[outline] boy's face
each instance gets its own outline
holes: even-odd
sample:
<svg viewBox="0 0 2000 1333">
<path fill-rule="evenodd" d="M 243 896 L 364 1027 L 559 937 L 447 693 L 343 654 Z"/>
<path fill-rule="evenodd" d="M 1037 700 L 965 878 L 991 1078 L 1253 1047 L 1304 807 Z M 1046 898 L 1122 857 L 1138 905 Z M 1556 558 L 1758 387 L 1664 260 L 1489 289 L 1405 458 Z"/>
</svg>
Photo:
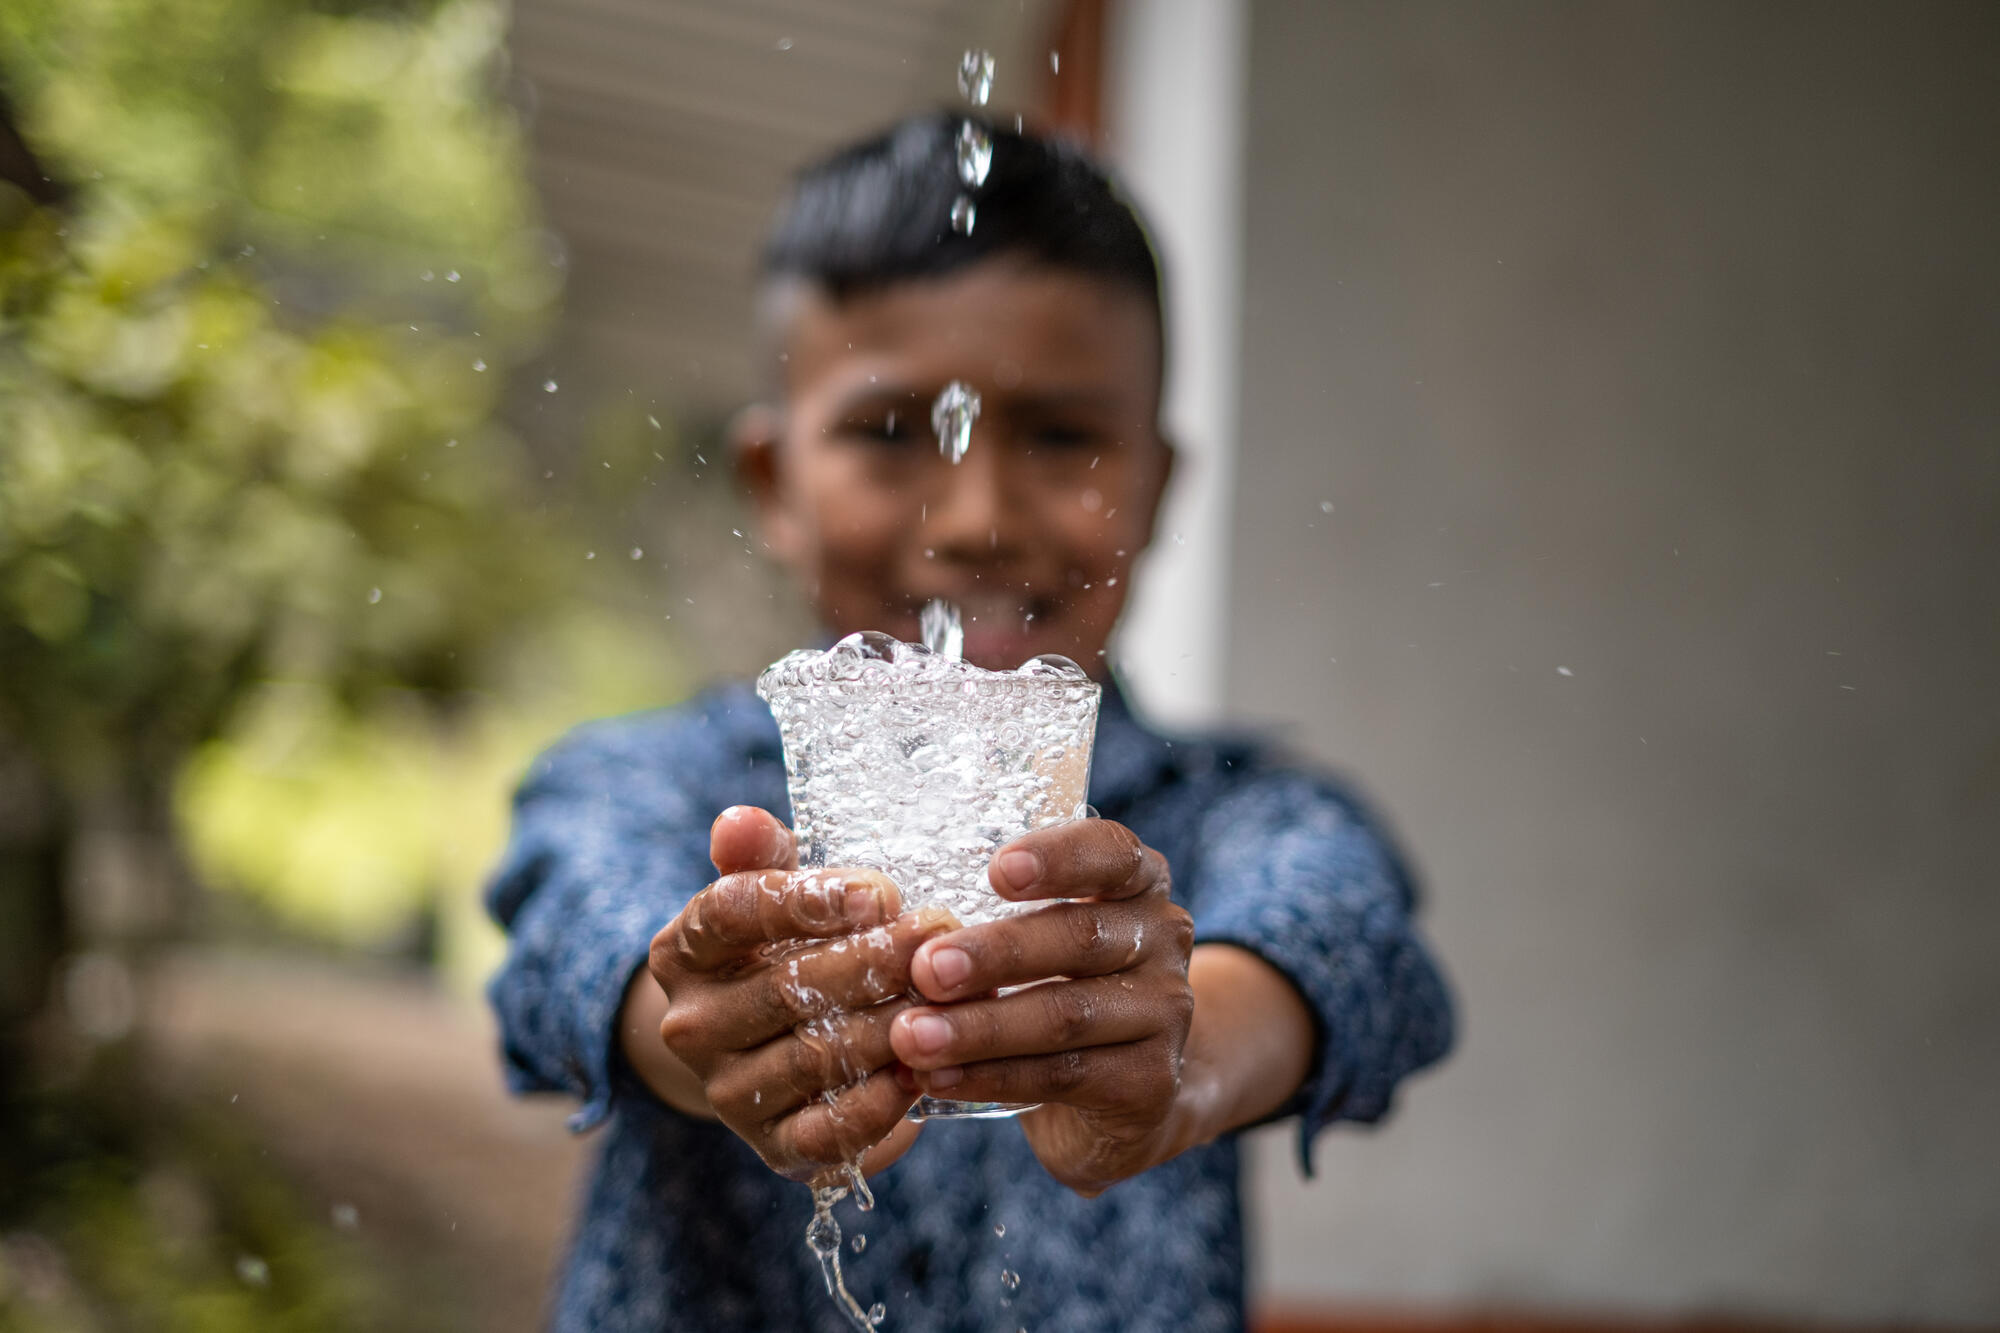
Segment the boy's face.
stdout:
<svg viewBox="0 0 2000 1333">
<path fill-rule="evenodd" d="M 758 510 L 767 547 L 796 573 L 827 626 L 838 636 L 869 628 L 916 641 L 920 608 L 932 597 L 954 602 L 963 610 L 966 659 L 989 668 L 1010 668 L 1041 652 L 1061 652 L 1101 676 L 1105 646 L 1129 590 L 1133 562 L 1149 540 L 1172 457 L 1156 426 L 1160 355 L 1153 312 L 1142 296 L 1104 280 L 998 258 L 941 278 L 908 281 L 838 303 L 813 290 L 787 294 L 783 322 L 783 409 L 751 409 L 738 421 L 738 463 Z M 967 453 L 956 466 L 943 457 L 931 425 L 931 404 L 953 379 L 970 385 L 983 402 Z"/>
</svg>

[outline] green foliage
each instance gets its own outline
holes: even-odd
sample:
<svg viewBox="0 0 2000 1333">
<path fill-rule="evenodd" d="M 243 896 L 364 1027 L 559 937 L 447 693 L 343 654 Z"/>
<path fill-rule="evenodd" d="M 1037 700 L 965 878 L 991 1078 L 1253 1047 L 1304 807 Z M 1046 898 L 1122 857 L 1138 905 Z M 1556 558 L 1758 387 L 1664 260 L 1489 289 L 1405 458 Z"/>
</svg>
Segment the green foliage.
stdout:
<svg viewBox="0 0 2000 1333">
<path fill-rule="evenodd" d="M 398 1327 L 389 1298 L 354 1238 L 311 1216 L 299 1191 L 234 1127 L 132 1079 L 129 1067 L 100 1063 L 78 1087 L 0 1108 L 12 1149 L 4 1194 L 0 1194 L 0 1328 L 35 1333 L 334 1333 L 338 1330 Z M 149 1108 L 142 1118 L 129 1114 L 134 1103 Z"/>
<path fill-rule="evenodd" d="M 162 789 L 186 750 L 220 730 L 250 681 L 307 680 L 343 700 L 365 699 L 393 687 L 452 690 L 474 679 L 496 641 L 558 593 L 521 446 L 494 419 L 502 372 L 529 352 L 561 277 L 527 191 L 519 129 L 496 90 L 504 9 L 492 0 L 451 0 L 346 14 L 283 0 L 7 0 L 0 4 L 0 69 L 28 140 L 73 196 L 53 211 L 0 184 L 0 732 L 74 794 L 143 774 Z"/>
</svg>

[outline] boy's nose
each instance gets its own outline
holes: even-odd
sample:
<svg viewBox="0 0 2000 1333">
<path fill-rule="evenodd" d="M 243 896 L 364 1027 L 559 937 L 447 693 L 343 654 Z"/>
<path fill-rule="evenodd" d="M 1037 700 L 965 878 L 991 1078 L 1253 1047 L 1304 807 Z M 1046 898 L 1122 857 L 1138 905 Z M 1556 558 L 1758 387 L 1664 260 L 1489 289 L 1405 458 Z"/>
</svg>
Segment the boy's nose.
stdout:
<svg viewBox="0 0 2000 1333">
<path fill-rule="evenodd" d="M 975 427 L 972 445 L 959 463 L 942 465 L 943 478 L 927 505 L 922 534 L 924 545 L 936 552 L 936 558 L 972 563 L 989 563 L 1014 549 L 1019 533 L 1020 514 L 1015 492 L 1000 457 L 1001 450 L 989 441 L 982 441 Z"/>
</svg>

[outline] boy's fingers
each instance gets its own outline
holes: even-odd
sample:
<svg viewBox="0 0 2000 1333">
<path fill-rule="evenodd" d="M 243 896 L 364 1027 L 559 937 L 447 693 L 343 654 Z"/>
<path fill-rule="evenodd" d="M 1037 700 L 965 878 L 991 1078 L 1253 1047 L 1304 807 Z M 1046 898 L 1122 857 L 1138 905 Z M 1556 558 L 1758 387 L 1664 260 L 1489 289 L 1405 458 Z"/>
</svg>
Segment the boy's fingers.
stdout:
<svg viewBox="0 0 2000 1333">
<path fill-rule="evenodd" d="M 776 869 L 727 875 L 701 890 L 652 943 L 654 975 L 661 976 L 663 968 L 698 973 L 709 972 L 745 957 L 765 944 L 794 939 L 826 938 L 877 925 L 894 917 L 900 904 L 896 887 L 886 876 L 871 870 L 833 870 L 798 873 Z"/>
<path fill-rule="evenodd" d="M 1125 970 L 1163 950 L 1177 950 L 1184 960 L 1193 942 L 1193 922 L 1184 909 L 1164 900 L 1167 886 L 1157 883 L 1148 897 L 1135 902 L 1056 902 L 1031 912 L 966 928 L 923 945 L 912 959 L 911 980 L 926 999 L 941 1003 L 1053 977 L 1101 976 Z"/>
<path fill-rule="evenodd" d="M 1118 1106 L 1161 1095 L 1172 1077 L 1149 1049 L 1149 1043 L 1142 1042 L 1003 1059 L 918 1073 L 917 1081 L 927 1094 L 961 1100 L 1030 1103 L 1061 1103 L 1085 1108 Z"/>
<path fill-rule="evenodd" d="M 892 1053 L 912 1069 L 922 1071 L 972 1063 L 1140 1041 L 1161 1028 L 1161 1015 L 1147 1006 L 1138 990 L 1121 987 L 1115 978 L 1101 977 L 1031 986 L 1000 997 L 933 1008 L 916 1006 L 893 1017 Z"/>
<path fill-rule="evenodd" d="M 953 921 L 941 914 L 908 914 L 886 925 L 835 940 L 803 946 L 776 958 L 732 985 L 728 1002 L 708 1014 L 706 1037 L 722 1049 L 749 1050 L 812 1020 L 838 1011 L 866 1009 L 910 989 L 909 959 L 921 942 L 952 927 Z"/>
<path fill-rule="evenodd" d="M 895 1062 L 889 1030 L 895 1015 L 914 1003 L 906 996 L 898 996 L 864 1011 L 827 1014 L 742 1055 L 726 1072 L 711 1080 L 707 1090 L 711 1103 L 746 1120 L 771 1122 L 824 1091 L 840 1088 Z"/>
<path fill-rule="evenodd" d="M 784 1173 L 800 1179 L 813 1179 L 825 1169 L 846 1162 L 889 1136 L 916 1098 L 904 1089 L 890 1071 L 882 1070 L 833 1094 L 830 1101 L 814 1100 L 775 1126 L 769 1139 L 779 1161 L 792 1164 Z"/>
<path fill-rule="evenodd" d="M 789 829 L 767 811 L 751 806 L 732 806 L 722 812 L 711 825 L 711 858 L 720 875 L 764 869 L 797 869 L 796 842 Z"/>
<path fill-rule="evenodd" d="M 989 866 L 989 881 L 1001 896 L 1013 900 L 1062 897 L 1112 899 L 1136 896 L 1168 878 L 1166 862 L 1159 853 L 1145 846 L 1131 830 L 1114 821 L 1087 818 L 1031 832 L 997 851 Z"/>
</svg>

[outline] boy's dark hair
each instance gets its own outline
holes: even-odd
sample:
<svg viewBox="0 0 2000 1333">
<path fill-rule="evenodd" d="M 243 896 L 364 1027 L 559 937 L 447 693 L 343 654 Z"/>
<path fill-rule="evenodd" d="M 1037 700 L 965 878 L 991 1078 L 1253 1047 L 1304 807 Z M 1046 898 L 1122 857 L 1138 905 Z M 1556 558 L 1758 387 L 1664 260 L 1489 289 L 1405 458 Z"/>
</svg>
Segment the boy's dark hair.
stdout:
<svg viewBox="0 0 2000 1333">
<path fill-rule="evenodd" d="M 1020 133 L 974 118 L 993 140 L 989 175 L 976 190 L 962 187 L 956 165 L 956 140 L 966 115 L 941 112 L 910 119 L 800 171 L 763 254 L 760 274 L 766 281 L 791 278 L 813 283 L 837 301 L 906 280 L 939 277 L 993 257 L 1010 256 L 1122 285 L 1146 297 L 1164 325 L 1160 270 L 1144 223 L 1101 168 L 1081 150 L 1060 140 Z M 970 196 L 977 211 L 970 235 L 953 230 L 952 205 L 961 194 Z"/>
</svg>

